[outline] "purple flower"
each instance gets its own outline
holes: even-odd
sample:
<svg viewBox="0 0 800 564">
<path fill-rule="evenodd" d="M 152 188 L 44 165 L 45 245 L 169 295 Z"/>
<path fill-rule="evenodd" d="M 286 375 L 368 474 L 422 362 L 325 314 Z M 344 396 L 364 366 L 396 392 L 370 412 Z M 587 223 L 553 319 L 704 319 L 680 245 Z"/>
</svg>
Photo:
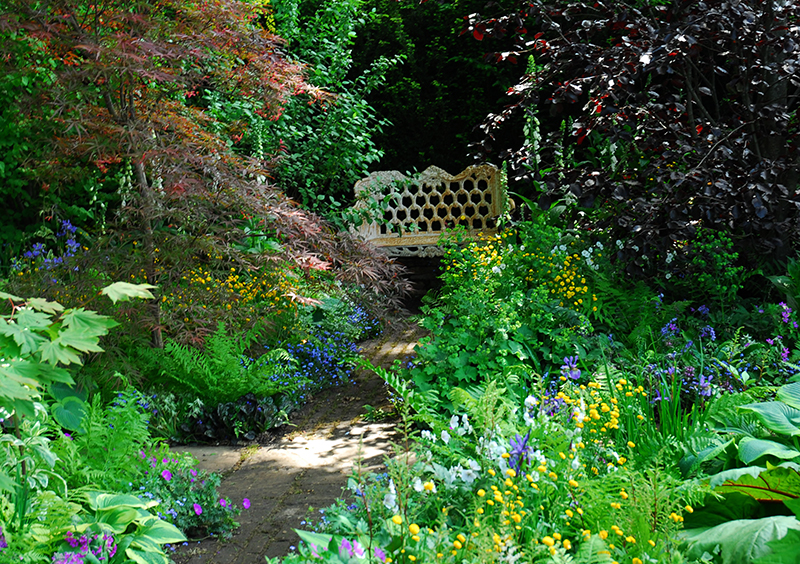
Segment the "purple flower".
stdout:
<svg viewBox="0 0 800 564">
<path fill-rule="evenodd" d="M 197 471 L 194 469 L 190 469 L 190 472 L 193 477 L 196 477 L 197 475 Z"/>
<path fill-rule="evenodd" d="M 712 341 L 716 341 L 716 334 L 714 328 L 708 325 L 701 329 L 700 338 L 708 337 Z"/>
<path fill-rule="evenodd" d="M 251 504 L 249 499 L 248 498 L 244 498 L 242 504 L 245 509 L 249 509 Z"/>
<path fill-rule="evenodd" d="M 564 357 L 564 364 L 561 368 L 562 375 L 570 378 L 573 380 L 578 380 L 581 375 L 581 370 L 577 368 L 578 356 L 571 357 Z"/>
<path fill-rule="evenodd" d="M 1 551 L 8 547 L 8 545 L 3 532 L 2 526 L 0 526 L 0 551 Z"/>
<path fill-rule="evenodd" d="M 509 464 L 516 472 L 521 472 L 521 465 L 523 460 L 530 460 L 533 450 L 531 446 L 527 445 L 530 434 L 530 428 L 524 437 L 518 434 L 510 442 L 511 450 Z"/>
<path fill-rule="evenodd" d="M 381 548 L 377 547 L 374 550 L 375 555 L 381 562 L 385 562 L 386 560 L 386 554 Z"/>
<path fill-rule="evenodd" d="M 193 508 L 195 512 L 197 515 L 201 515 L 203 513 L 203 509 L 202 508 L 199 504 L 195 503 L 193 504 Z"/>
<path fill-rule="evenodd" d="M 172 474 L 169 470 L 165 469 L 166 470 L 163 470 L 161 474 L 163 478 L 167 481 L 170 481 L 172 478 Z"/>
<path fill-rule="evenodd" d="M 223 498 L 219 500 L 219 502 L 222 507 L 226 507 L 227 503 L 225 499 Z"/>
</svg>

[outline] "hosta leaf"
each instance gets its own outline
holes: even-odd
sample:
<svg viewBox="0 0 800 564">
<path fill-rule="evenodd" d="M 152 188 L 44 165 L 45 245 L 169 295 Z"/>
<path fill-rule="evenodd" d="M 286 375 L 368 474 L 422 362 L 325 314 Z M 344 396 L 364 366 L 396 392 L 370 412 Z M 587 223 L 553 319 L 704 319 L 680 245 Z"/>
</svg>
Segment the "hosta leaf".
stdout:
<svg viewBox="0 0 800 564">
<path fill-rule="evenodd" d="M 720 550 L 721 564 L 752 564 L 755 560 L 769 555 L 772 551 L 768 543 L 782 538 L 791 530 L 800 530 L 800 522 L 793 516 L 776 516 L 759 519 L 735 520 L 710 528 L 684 530 L 679 536 L 689 545 L 687 552 L 689 558 L 701 559 L 704 553 L 713 553 L 718 546 Z"/>
<path fill-rule="evenodd" d="M 739 442 L 738 449 L 739 457 L 744 463 L 748 464 L 764 456 L 769 455 L 786 460 L 790 460 L 800 456 L 800 452 L 783 444 L 774 441 L 745 437 Z"/>
<path fill-rule="evenodd" d="M 132 298 L 151 299 L 155 298 L 149 290 L 158 287 L 148 284 L 133 284 L 125 282 L 116 282 L 102 289 L 101 293 L 107 296 L 115 303 L 119 301 L 127 301 Z"/>
<path fill-rule="evenodd" d="M 739 492 L 761 501 L 780 501 L 800 497 L 800 475 L 797 464 L 786 462 L 779 466 L 757 467 L 750 467 L 730 470 L 717 474 L 711 478 L 709 484 L 716 492 L 724 494 L 732 492 Z"/>
<path fill-rule="evenodd" d="M 788 384 L 778 389 L 777 395 L 777 399 L 793 408 L 800 409 L 800 382 Z"/>
<path fill-rule="evenodd" d="M 791 436 L 800 435 L 800 410 L 791 407 L 782 402 L 773 401 L 771 402 L 766 402 L 743 405 L 739 409 L 745 410 L 753 412 L 763 425 L 772 432 Z"/>
<path fill-rule="evenodd" d="M 155 517 L 140 521 L 140 526 L 136 533 L 137 537 L 145 538 L 159 545 L 170 543 L 182 542 L 187 539 L 182 532 L 173 525 Z"/>
</svg>

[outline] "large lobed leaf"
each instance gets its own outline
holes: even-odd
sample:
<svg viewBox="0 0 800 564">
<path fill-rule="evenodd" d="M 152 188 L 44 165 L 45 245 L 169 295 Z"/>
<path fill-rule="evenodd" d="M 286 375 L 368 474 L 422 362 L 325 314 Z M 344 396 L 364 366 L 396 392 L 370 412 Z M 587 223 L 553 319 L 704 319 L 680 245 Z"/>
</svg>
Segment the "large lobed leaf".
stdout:
<svg viewBox="0 0 800 564">
<path fill-rule="evenodd" d="M 800 523 L 795 516 L 776 516 L 753 520 L 735 520 L 711 528 L 691 529 L 683 531 L 679 536 L 688 544 L 687 557 L 699 559 L 706 553 L 713 554 L 719 546 L 720 552 L 721 564 L 751 564 L 760 559 L 764 563 L 778 564 L 780 562 L 797 562 L 797 560 L 773 560 L 772 548 L 767 544 L 783 538 L 791 531 L 800 531 Z"/>
<path fill-rule="evenodd" d="M 733 492 L 738 492 L 749 496 L 761 501 L 782 501 L 800 497 L 800 466 L 791 462 L 785 462 L 778 466 L 767 465 L 767 467 L 748 467 L 725 471 L 714 476 L 710 479 L 709 484 L 717 493 L 725 494 Z"/>
</svg>

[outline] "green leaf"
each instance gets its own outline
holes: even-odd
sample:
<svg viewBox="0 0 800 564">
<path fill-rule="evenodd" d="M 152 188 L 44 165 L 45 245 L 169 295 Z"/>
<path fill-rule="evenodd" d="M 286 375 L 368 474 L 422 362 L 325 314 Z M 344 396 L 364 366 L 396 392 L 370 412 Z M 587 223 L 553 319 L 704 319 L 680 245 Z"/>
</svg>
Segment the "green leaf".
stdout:
<svg viewBox="0 0 800 564">
<path fill-rule="evenodd" d="M 777 433 L 791 436 L 800 435 L 800 410 L 791 407 L 782 402 L 774 401 L 743 405 L 738 408 L 742 410 L 752 411 L 764 426 L 771 431 Z"/>
<path fill-rule="evenodd" d="M 744 462 L 748 464 L 764 456 L 769 455 L 786 460 L 790 460 L 800 456 L 800 452 L 783 444 L 773 441 L 746 437 L 740 440 L 738 447 L 739 458 Z"/>
<path fill-rule="evenodd" d="M 128 548 L 125 552 L 126 556 L 137 564 L 170 564 L 168 558 L 162 553 L 139 550 L 135 548 Z"/>
<path fill-rule="evenodd" d="M 102 289 L 101 293 L 109 297 L 113 303 L 120 301 L 128 301 L 132 298 L 151 299 L 155 299 L 155 296 L 148 290 L 158 288 L 149 284 L 133 284 L 125 282 L 116 282 Z"/>
<path fill-rule="evenodd" d="M 752 564 L 755 560 L 770 554 L 771 550 L 767 543 L 780 539 L 786 535 L 789 530 L 800 530 L 800 523 L 794 516 L 776 516 L 753 520 L 735 520 L 711 528 L 691 529 L 683 531 L 679 535 L 689 546 L 687 552 L 687 557 L 699 559 L 707 552 L 712 554 L 716 547 L 720 547 L 721 564 Z"/>
<path fill-rule="evenodd" d="M 86 496 L 90 506 L 93 510 L 98 511 L 106 510 L 121 507 L 127 507 L 147 509 L 159 503 L 151 500 L 146 501 L 138 498 L 132 495 L 124 494 L 112 494 L 101 492 L 88 492 Z"/>
<path fill-rule="evenodd" d="M 63 326 L 85 335 L 99 337 L 107 334 L 109 329 L 114 327 L 119 324 L 112 319 L 106 316 L 98 314 L 93 311 L 88 311 L 82 308 L 78 308 L 67 311 L 64 315 L 63 320 Z"/>
<path fill-rule="evenodd" d="M 328 546 L 332 539 L 332 535 L 325 534 L 295 529 L 295 531 L 301 539 L 310 545 L 312 544 L 316 546 L 318 551 Z"/>
<path fill-rule="evenodd" d="M 61 402 L 54 404 L 51 411 L 54 418 L 58 424 L 62 427 L 72 431 L 76 431 L 80 429 L 83 420 L 86 415 L 86 404 L 79 398 L 74 396 L 66 398 Z"/>
<path fill-rule="evenodd" d="M 98 512 L 97 518 L 97 522 L 104 524 L 111 528 L 117 534 L 122 533 L 127 529 L 129 525 L 135 521 L 139 515 L 135 508 L 128 507 L 118 507 Z"/>
<path fill-rule="evenodd" d="M 34 363 L 22 360 L 18 360 L 8 363 L 0 364 L 0 398 L 31 400 L 39 396 L 38 390 L 39 382 L 35 377 L 38 372 Z"/>
<path fill-rule="evenodd" d="M 800 409 L 800 382 L 785 385 L 778 389 L 777 395 L 777 399 L 793 408 Z"/>
<path fill-rule="evenodd" d="M 42 361 L 50 364 L 56 366 L 60 363 L 66 365 L 73 364 L 82 364 L 81 358 L 71 349 L 61 343 L 60 338 L 53 341 L 48 341 L 41 344 L 38 350 L 41 354 Z"/>
<path fill-rule="evenodd" d="M 796 529 L 790 529 L 783 537 L 767 542 L 771 552 L 755 560 L 753 564 L 800 564 L 800 532 Z"/>
<path fill-rule="evenodd" d="M 800 473 L 798 473 L 798 465 L 790 462 L 786 462 L 777 467 L 768 464 L 768 468 L 758 467 L 750 467 L 730 470 L 717 474 L 711 478 L 709 484 L 716 492 L 724 494 L 732 492 L 739 492 L 761 501 L 782 501 L 800 496 Z"/>
<path fill-rule="evenodd" d="M 41 298 L 29 298 L 27 301 L 27 305 L 38 311 L 42 311 L 51 315 L 54 315 L 63 311 L 64 310 L 64 306 L 57 302 L 51 301 Z"/>
<path fill-rule="evenodd" d="M 15 481 L 1 470 L 0 471 L 0 491 L 7 491 L 13 494 L 15 491 L 16 485 Z"/>
<path fill-rule="evenodd" d="M 139 537 L 145 538 L 157 544 L 161 545 L 168 543 L 182 542 L 187 540 L 183 533 L 173 525 L 156 517 L 151 517 L 140 521 L 140 526 L 136 533 L 137 541 Z"/>
<path fill-rule="evenodd" d="M 10 294 L 0 291 L 0 300 L 9 300 L 15 302 L 22 302 L 26 301 L 23 298 Z"/>
<path fill-rule="evenodd" d="M 103 352 L 103 349 L 98 345 L 100 337 L 91 335 L 70 327 L 60 333 L 59 338 L 62 343 L 75 349 L 81 352 Z"/>
<path fill-rule="evenodd" d="M 20 347 L 20 355 L 26 356 L 37 350 L 42 342 L 46 341 L 45 337 L 31 330 L 30 327 L 24 324 L 24 318 L 22 322 L 10 322 L 3 318 L 0 318 L 0 334 L 13 338 L 14 342 Z M 26 317 L 21 314 L 25 312 L 34 315 L 38 314 L 29 310 L 22 310 L 19 317 Z M 28 316 L 28 321 L 36 321 Z"/>
</svg>

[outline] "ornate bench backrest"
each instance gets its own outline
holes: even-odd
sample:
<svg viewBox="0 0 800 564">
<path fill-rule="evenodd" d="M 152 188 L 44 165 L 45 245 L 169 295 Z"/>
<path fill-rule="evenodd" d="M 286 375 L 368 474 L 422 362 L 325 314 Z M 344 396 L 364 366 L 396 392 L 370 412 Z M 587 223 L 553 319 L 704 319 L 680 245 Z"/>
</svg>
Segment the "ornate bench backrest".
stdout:
<svg viewBox="0 0 800 564">
<path fill-rule="evenodd" d="M 492 165 L 472 166 L 454 176 L 436 167 L 429 167 L 416 178 L 410 178 L 397 171 L 376 172 L 356 183 L 355 192 L 358 202 L 355 207 L 364 207 L 368 195 L 380 201 L 388 195 L 388 208 L 384 211 L 382 223 L 361 224 L 359 231 L 361 235 L 394 256 L 430 256 L 442 254 L 437 244 L 445 230 L 460 226 L 466 229 L 466 235 L 474 237 L 479 232 L 495 232 L 495 220 L 502 212 L 505 196 L 501 192 L 500 171 Z"/>
</svg>

